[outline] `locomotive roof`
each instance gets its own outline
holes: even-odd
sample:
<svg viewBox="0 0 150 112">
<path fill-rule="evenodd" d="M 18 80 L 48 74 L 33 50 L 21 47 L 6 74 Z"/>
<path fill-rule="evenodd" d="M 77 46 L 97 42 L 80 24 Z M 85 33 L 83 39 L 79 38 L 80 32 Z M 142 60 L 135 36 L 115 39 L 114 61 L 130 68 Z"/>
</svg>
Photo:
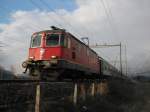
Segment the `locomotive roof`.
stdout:
<svg viewBox="0 0 150 112">
<path fill-rule="evenodd" d="M 79 42 L 84 45 L 88 48 L 98 56 L 98 54 L 92 49 L 87 45 L 73 35 L 69 32 L 67 32 L 63 29 L 59 29 L 55 30 L 44 30 L 39 32 L 35 32 L 34 34 L 38 33 L 36 34 L 40 33 L 44 33 L 43 32 L 47 33 L 51 32 L 56 33 L 68 33 L 70 35 Z"/>
<path fill-rule="evenodd" d="M 62 33 L 66 31 L 64 30 L 42 30 L 44 31 L 34 32 L 37 33 L 41 33 L 45 32 L 46 33 L 52 32 L 57 33 L 58 32 Z"/>
</svg>

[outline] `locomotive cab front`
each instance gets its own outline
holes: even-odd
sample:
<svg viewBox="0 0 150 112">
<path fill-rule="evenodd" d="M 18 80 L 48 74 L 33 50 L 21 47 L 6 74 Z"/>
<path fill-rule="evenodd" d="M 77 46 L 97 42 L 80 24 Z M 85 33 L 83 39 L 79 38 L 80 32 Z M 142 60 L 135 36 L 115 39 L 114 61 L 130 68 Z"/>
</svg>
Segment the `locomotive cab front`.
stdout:
<svg viewBox="0 0 150 112">
<path fill-rule="evenodd" d="M 32 34 L 31 41 L 29 51 L 29 56 L 27 61 L 23 62 L 22 66 L 27 69 L 24 71 L 26 72 L 28 68 L 29 70 L 29 75 L 33 76 L 38 75 L 42 72 L 43 69 L 56 68 L 59 62 L 59 61 L 62 57 L 62 51 L 63 47 L 65 47 L 66 40 L 64 34 L 65 36 L 65 33 L 61 31 L 54 31 L 48 30 L 50 31 L 44 31 Z"/>
<path fill-rule="evenodd" d="M 61 47 L 63 46 L 64 38 L 62 34 L 57 33 L 53 34 L 55 33 L 43 33 L 41 34 L 34 34 L 32 37 L 31 42 L 31 46 L 29 50 L 29 58 L 35 60 L 35 61 L 40 60 L 50 60 L 52 58 L 57 58 L 55 57 L 60 58 L 61 56 Z"/>
</svg>

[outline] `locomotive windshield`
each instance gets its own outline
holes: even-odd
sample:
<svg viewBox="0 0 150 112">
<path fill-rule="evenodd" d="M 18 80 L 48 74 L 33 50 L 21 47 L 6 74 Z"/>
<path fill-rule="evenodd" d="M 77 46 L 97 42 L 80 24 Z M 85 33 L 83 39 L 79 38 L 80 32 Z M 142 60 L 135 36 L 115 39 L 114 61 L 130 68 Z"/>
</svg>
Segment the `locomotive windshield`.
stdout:
<svg viewBox="0 0 150 112">
<path fill-rule="evenodd" d="M 38 34 L 37 35 L 33 35 L 32 38 L 31 43 L 31 47 L 40 47 L 41 43 L 41 39 L 42 35 Z"/>
<path fill-rule="evenodd" d="M 47 34 L 46 39 L 46 46 L 66 46 L 66 41 L 63 34 Z M 31 39 L 31 47 L 40 47 L 41 46 L 42 38 L 42 34 L 34 34 Z"/>
<path fill-rule="evenodd" d="M 64 36 L 63 36 L 59 34 L 48 34 L 46 38 L 46 45 L 48 46 L 52 46 L 63 45 L 64 41 Z"/>
</svg>

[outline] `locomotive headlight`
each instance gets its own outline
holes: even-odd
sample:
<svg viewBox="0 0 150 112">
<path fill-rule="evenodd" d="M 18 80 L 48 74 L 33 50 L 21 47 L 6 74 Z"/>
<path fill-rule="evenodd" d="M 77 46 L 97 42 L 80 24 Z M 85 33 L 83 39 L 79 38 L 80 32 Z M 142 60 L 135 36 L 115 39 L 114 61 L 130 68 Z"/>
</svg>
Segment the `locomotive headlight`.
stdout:
<svg viewBox="0 0 150 112">
<path fill-rule="evenodd" d="M 28 58 L 31 59 L 33 60 L 34 58 L 34 56 Z"/>
<path fill-rule="evenodd" d="M 57 59 L 57 56 L 51 56 L 52 59 Z"/>
<path fill-rule="evenodd" d="M 50 63 L 54 65 L 58 63 L 57 57 L 58 58 L 57 56 L 51 56 Z"/>
</svg>

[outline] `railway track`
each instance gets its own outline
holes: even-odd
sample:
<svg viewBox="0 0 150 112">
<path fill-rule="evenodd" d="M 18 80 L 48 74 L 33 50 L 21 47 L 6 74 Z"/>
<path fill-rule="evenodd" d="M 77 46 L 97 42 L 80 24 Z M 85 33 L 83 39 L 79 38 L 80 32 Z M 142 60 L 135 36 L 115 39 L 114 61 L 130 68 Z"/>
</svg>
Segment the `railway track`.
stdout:
<svg viewBox="0 0 150 112">
<path fill-rule="evenodd" d="M 72 80 L 64 80 L 60 81 L 50 80 L 29 80 L 31 79 L 27 80 L 21 79 L 22 80 L 18 79 L 20 80 L 0 80 L 0 83 L 61 83 L 65 82 L 63 83 L 68 82 L 76 82 Z"/>
<path fill-rule="evenodd" d="M 75 80 L 67 79 L 56 81 L 58 80 L 33 80 L 29 79 L 29 80 L 20 79 L 18 80 L 0 80 L 0 83 L 64 83 L 71 82 L 69 83 L 73 82 L 71 83 L 82 82 L 99 82 L 104 80 L 102 79 L 95 79 L 97 80 L 93 79 L 81 79 Z"/>
</svg>

